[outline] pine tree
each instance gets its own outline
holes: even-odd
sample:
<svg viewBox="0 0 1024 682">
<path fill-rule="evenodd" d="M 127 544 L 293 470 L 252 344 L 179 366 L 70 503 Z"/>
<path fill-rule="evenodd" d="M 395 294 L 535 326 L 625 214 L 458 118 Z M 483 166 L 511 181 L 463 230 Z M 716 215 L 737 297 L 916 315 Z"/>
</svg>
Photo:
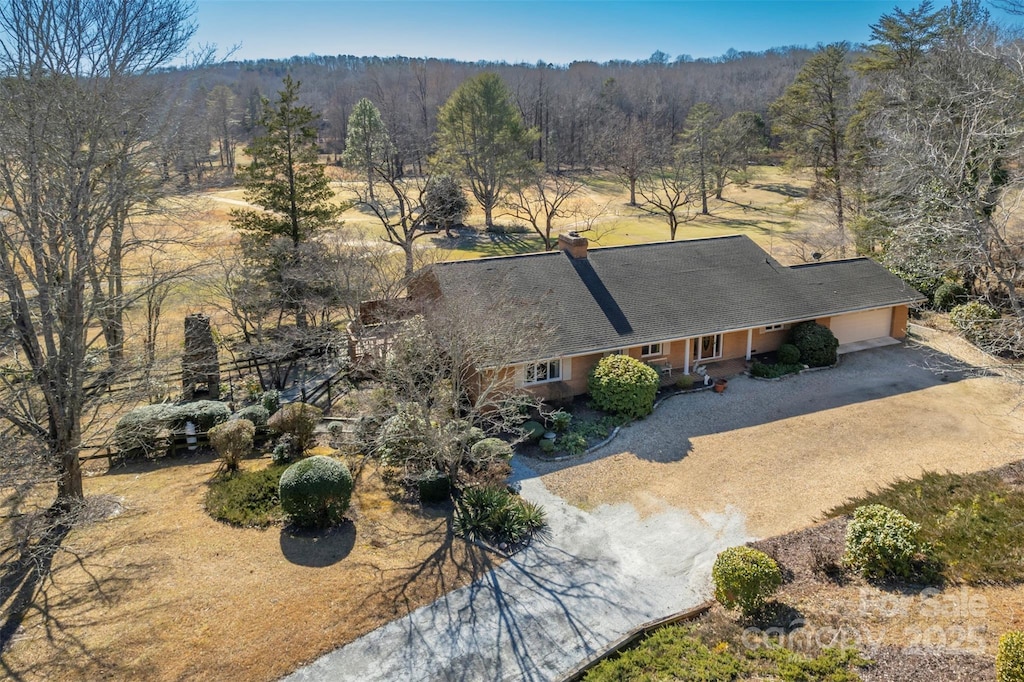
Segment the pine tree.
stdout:
<svg viewBox="0 0 1024 682">
<path fill-rule="evenodd" d="M 241 170 L 247 202 L 259 206 L 262 210 L 242 209 L 232 211 L 231 225 L 242 234 L 242 252 L 247 263 L 269 288 L 281 310 L 294 314 L 297 328 L 307 326 L 307 311 L 303 301 L 302 246 L 334 221 L 340 209 L 331 202 L 333 195 L 323 166 L 319 161 L 315 123 L 318 117 L 309 107 L 298 105 L 300 83 L 286 76 L 275 104 L 263 99 L 259 125 L 262 131 L 245 150 L 253 162 Z"/>
</svg>

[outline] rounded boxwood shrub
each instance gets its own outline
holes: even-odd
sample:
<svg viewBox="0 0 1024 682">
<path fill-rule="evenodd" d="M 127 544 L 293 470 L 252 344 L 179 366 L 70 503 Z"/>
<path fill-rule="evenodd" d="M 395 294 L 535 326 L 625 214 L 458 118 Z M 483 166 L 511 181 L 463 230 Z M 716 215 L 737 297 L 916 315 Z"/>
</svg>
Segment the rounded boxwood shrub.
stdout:
<svg viewBox="0 0 1024 682">
<path fill-rule="evenodd" d="M 539 439 L 547 432 L 543 425 L 536 421 L 531 420 L 522 424 L 521 428 L 526 438 L 529 440 L 535 441 Z"/>
<path fill-rule="evenodd" d="M 891 577 L 910 578 L 914 572 L 914 560 L 921 548 L 917 539 L 920 525 L 912 521 L 899 511 L 879 504 L 872 504 L 856 508 L 852 519 L 848 525 L 845 543 L 844 563 L 858 571 L 867 578 L 880 579 Z"/>
<path fill-rule="evenodd" d="M 811 367 L 824 367 L 836 364 L 837 356 L 838 341 L 830 329 L 813 321 L 808 321 L 795 326 L 792 331 L 790 341 L 799 351 L 799 359 L 805 364 Z"/>
<path fill-rule="evenodd" d="M 478 463 L 498 461 L 510 461 L 513 455 L 513 449 L 508 443 L 499 438 L 490 437 L 479 441 L 472 446 L 470 453 L 473 460 Z"/>
<path fill-rule="evenodd" d="M 611 355 L 601 359 L 589 376 L 588 390 L 594 404 L 598 409 L 632 418 L 643 417 L 651 412 L 659 384 L 659 375 L 653 368 L 627 355 Z"/>
<path fill-rule="evenodd" d="M 739 609 L 744 616 L 749 618 L 757 615 L 762 611 L 768 599 L 781 585 L 783 580 L 781 570 L 775 560 L 763 552 L 747 546 L 737 546 L 725 550 L 718 555 L 713 566 L 712 575 L 715 588 L 715 598 L 725 607 L 731 609 Z"/>
<path fill-rule="evenodd" d="M 964 301 L 967 295 L 967 291 L 965 287 L 958 282 L 945 282 L 935 290 L 932 300 L 934 308 L 941 311 L 947 311 Z"/>
<path fill-rule="evenodd" d="M 231 416 L 230 420 L 247 420 L 257 427 L 266 426 L 270 415 L 269 411 L 261 405 L 250 405 L 239 410 Z"/>
<path fill-rule="evenodd" d="M 322 528 L 339 523 L 348 509 L 354 485 L 353 478 L 344 463 L 326 456 L 317 455 L 299 461 L 289 466 L 281 476 L 279 490 L 282 510 L 294 524 L 301 527 Z"/>
<path fill-rule="evenodd" d="M 1000 637 L 996 660 L 996 682 L 1024 682 L 1024 631 L 1010 631 L 1005 633 Z"/>
<path fill-rule="evenodd" d="M 451 492 L 451 486 L 450 479 L 442 473 L 435 470 L 427 471 L 417 482 L 417 485 L 420 501 L 425 504 L 432 504 L 444 502 L 450 498 Z"/>
<path fill-rule="evenodd" d="M 952 307 L 949 315 L 951 324 L 963 333 L 964 337 L 975 343 L 982 343 L 989 338 L 992 322 L 1000 318 L 1000 313 L 989 305 L 975 301 Z"/>
<path fill-rule="evenodd" d="M 234 472 L 238 470 L 241 459 L 248 455 L 252 450 L 255 433 L 255 425 L 247 419 L 236 419 L 214 426 L 208 433 L 210 443 L 220 456 L 227 472 Z"/>
<path fill-rule="evenodd" d="M 314 431 L 322 416 L 322 410 L 316 406 L 299 402 L 284 404 L 268 418 L 268 427 L 275 432 L 292 436 L 293 455 L 302 455 L 312 444 Z"/>
<path fill-rule="evenodd" d="M 778 350 L 777 353 L 778 362 L 782 364 L 797 364 L 800 360 L 800 349 L 795 345 L 788 343 L 781 345 Z"/>
</svg>

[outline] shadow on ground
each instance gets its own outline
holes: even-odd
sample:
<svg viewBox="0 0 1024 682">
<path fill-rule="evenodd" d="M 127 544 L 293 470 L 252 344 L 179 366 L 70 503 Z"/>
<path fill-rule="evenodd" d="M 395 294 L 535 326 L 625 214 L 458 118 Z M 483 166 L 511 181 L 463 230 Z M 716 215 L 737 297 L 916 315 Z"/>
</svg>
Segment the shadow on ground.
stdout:
<svg viewBox="0 0 1024 682">
<path fill-rule="evenodd" d="M 302 566 L 320 568 L 331 566 L 345 559 L 351 552 L 355 544 L 356 528 L 352 521 L 346 520 L 343 524 L 324 530 L 302 530 L 289 527 L 282 529 L 280 536 L 280 545 L 282 553 L 289 562 Z"/>
</svg>

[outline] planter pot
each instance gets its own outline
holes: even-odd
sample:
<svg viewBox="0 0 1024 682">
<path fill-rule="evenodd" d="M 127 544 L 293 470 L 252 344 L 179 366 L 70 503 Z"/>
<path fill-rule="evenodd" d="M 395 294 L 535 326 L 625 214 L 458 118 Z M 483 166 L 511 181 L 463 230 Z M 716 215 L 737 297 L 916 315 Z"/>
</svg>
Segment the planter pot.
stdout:
<svg viewBox="0 0 1024 682">
<path fill-rule="evenodd" d="M 719 379 L 714 382 L 714 391 L 720 393 L 724 392 L 728 384 L 727 380 L 723 379 Z"/>
</svg>

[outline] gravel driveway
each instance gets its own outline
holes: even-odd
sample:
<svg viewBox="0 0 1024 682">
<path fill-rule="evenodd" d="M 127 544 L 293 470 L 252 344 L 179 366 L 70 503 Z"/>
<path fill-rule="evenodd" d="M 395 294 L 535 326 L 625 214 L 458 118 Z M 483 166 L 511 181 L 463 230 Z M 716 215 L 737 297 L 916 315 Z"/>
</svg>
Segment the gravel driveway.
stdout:
<svg viewBox="0 0 1024 682">
<path fill-rule="evenodd" d="M 838 367 L 775 382 L 735 378 L 723 394 L 704 392 L 670 398 L 652 416 L 627 428 L 605 448 L 582 459 L 558 463 L 515 458 L 515 474 L 526 497 L 546 506 L 552 535 L 520 553 L 479 580 L 361 638 L 294 673 L 288 680 L 547 680 L 555 678 L 635 626 L 699 603 L 709 596 L 710 566 L 719 550 L 751 539 L 801 527 L 854 494 L 927 469 L 967 471 L 991 467 L 1019 457 L 1024 430 L 1016 413 L 1016 388 L 1001 378 L 972 376 L 950 358 L 926 348 L 896 346 L 846 355 Z M 947 368 L 943 373 L 929 368 L 937 363 Z"/>
<path fill-rule="evenodd" d="M 923 346 L 893 346 L 844 355 L 838 367 L 771 382 L 738 377 L 730 381 L 725 393 L 702 392 L 669 398 L 649 418 L 623 429 L 609 445 L 586 458 L 562 463 L 533 463 L 550 492 L 583 509 L 595 509 L 604 504 L 630 503 L 643 514 L 674 508 L 701 514 L 739 508 L 746 518 L 748 532 L 761 537 L 801 528 L 844 500 L 902 477 L 913 477 L 925 470 L 964 472 L 985 469 L 1018 459 L 1024 442 L 1024 424 L 1015 410 L 1020 399 L 1015 385 L 999 377 L 979 376 L 952 358 Z"/>
</svg>

